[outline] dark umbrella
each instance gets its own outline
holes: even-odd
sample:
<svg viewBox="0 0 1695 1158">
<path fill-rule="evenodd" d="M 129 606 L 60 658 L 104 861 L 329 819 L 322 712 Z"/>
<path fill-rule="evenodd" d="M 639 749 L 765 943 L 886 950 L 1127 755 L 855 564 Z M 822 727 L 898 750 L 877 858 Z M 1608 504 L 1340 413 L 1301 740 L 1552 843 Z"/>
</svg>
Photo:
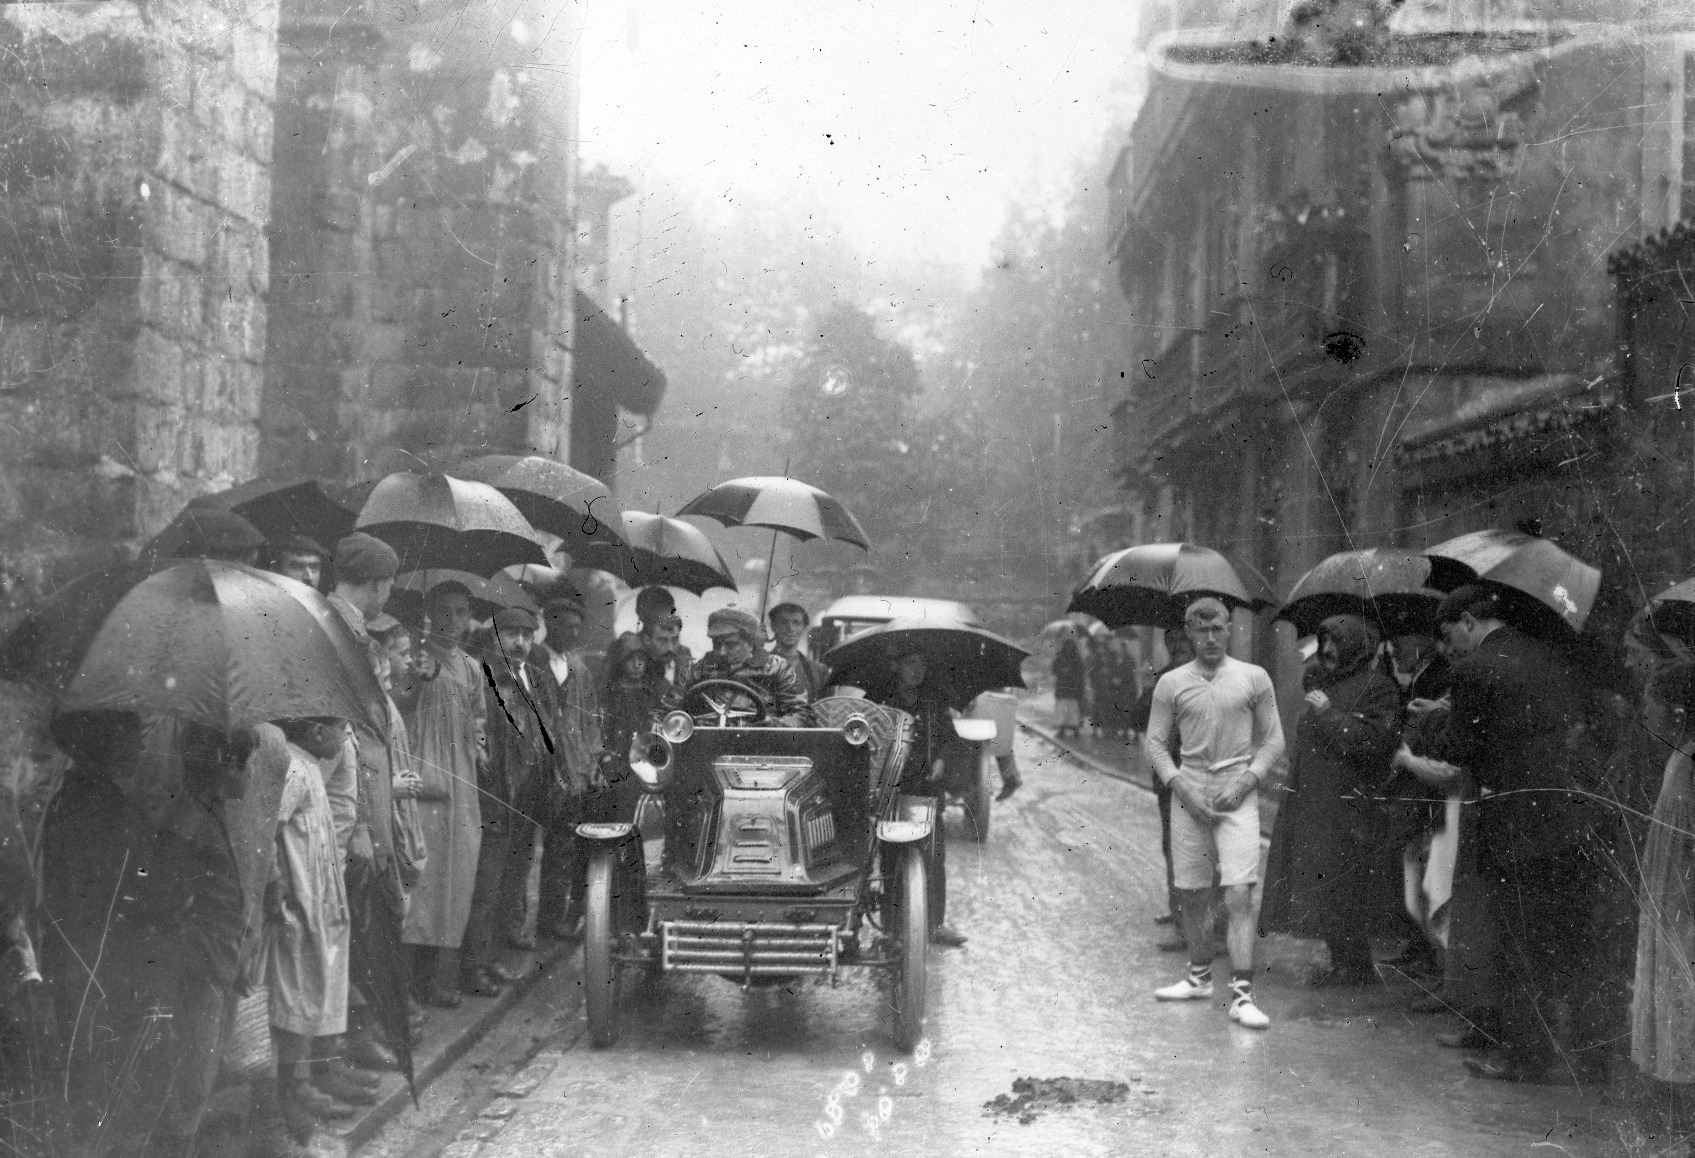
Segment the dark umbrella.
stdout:
<svg viewBox="0 0 1695 1158">
<path fill-rule="evenodd" d="M 539 614 L 540 607 L 534 595 L 512 576 L 502 573 L 486 579 L 469 572 L 441 569 L 408 572 L 398 577 L 395 589 L 426 596 L 431 589 L 444 582 L 458 582 L 466 588 L 470 595 L 473 617 L 487 620 L 501 609 L 516 607 Z"/>
<path fill-rule="evenodd" d="M 109 613 L 128 592 L 156 569 L 137 564 L 120 564 L 80 575 L 55 589 L 14 628 L 0 645 L 0 679 L 28 684 L 52 694 L 62 693 L 75 675 L 90 644 Z M 166 567 L 178 561 L 164 560 Z"/>
<path fill-rule="evenodd" d="M 702 530 L 682 520 L 628 510 L 621 513 L 627 548 L 594 543 L 580 551 L 572 560 L 576 565 L 606 571 L 634 587 L 657 585 L 678 587 L 697 595 L 717 586 L 737 590 L 729 566 Z"/>
<path fill-rule="evenodd" d="M 867 631 L 830 650 L 823 660 L 832 670 L 834 682 L 873 690 L 890 681 L 889 666 L 906 654 L 916 652 L 925 656 L 929 669 L 949 692 L 951 702 L 962 704 L 991 689 L 1025 686 L 1020 665 L 1030 654 L 1017 645 L 985 629 L 966 625 L 941 625 L 932 620 L 896 619 Z"/>
<path fill-rule="evenodd" d="M 305 536 L 332 550 L 337 542 L 352 531 L 359 504 L 339 488 L 328 488 L 318 480 L 310 478 L 256 478 L 221 492 L 196 497 L 189 504 L 189 508 L 210 507 L 228 510 L 243 517 L 271 541 L 290 536 Z"/>
<path fill-rule="evenodd" d="M 1276 618 L 1292 622 L 1300 636 L 1313 635 L 1324 618 L 1344 613 L 1368 616 L 1380 621 L 1386 634 L 1392 635 L 1416 628 L 1429 632 L 1434 626 L 1431 619 L 1442 595 L 1428 587 L 1431 561 L 1422 555 L 1396 548 L 1369 548 L 1330 555 L 1305 574 L 1295 585 Z"/>
<path fill-rule="evenodd" d="M 572 555 L 590 543 L 622 544 L 623 536 L 619 509 L 606 484 L 561 462 L 537 456 L 483 455 L 466 461 L 453 468 L 455 476 L 493 486 L 509 499 L 536 529 L 558 536 L 563 550 Z"/>
<path fill-rule="evenodd" d="M 1074 594 L 1066 611 L 1091 614 L 1113 629 L 1135 625 L 1166 627 L 1180 625 L 1183 603 L 1203 595 L 1213 595 L 1229 605 L 1257 612 L 1275 605 L 1269 600 L 1249 593 L 1229 559 L 1212 549 L 1185 543 L 1155 543 L 1126 548 L 1106 556 Z"/>
<path fill-rule="evenodd" d="M 1602 572 L 1565 552 L 1550 540 L 1514 531 L 1492 529 L 1471 533 L 1443 542 L 1425 552 L 1432 562 L 1429 586 L 1447 592 L 1480 579 L 1519 591 L 1553 612 L 1573 631 L 1580 631 L 1596 599 Z"/>
<path fill-rule="evenodd" d="M 1695 578 L 1684 580 L 1660 593 L 1650 600 L 1644 610 L 1656 630 L 1678 637 L 1695 647 Z"/>
<path fill-rule="evenodd" d="M 181 562 L 141 581 L 119 599 L 99 627 L 64 695 L 65 711 L 130 711 L 181 717 L 227 733 L 279 718 L 317 716 L 362 720 L 383 735 L 386 717 L 384 698 L 372 672 L 366 650 L 321 593 L 282 576 L 212 559 Z"/>
<path fill-rule="evenodd" d="M 388 542 L 400 556 L 402 571 L 435 568 L 454 569 L 488 575 L 512 564 L 549 562 L 536 532 L 512 502 L 491 486 L 434 472 L 396 472 L 378 481 L 361 507 L 355 526 Z"/>
</svg>

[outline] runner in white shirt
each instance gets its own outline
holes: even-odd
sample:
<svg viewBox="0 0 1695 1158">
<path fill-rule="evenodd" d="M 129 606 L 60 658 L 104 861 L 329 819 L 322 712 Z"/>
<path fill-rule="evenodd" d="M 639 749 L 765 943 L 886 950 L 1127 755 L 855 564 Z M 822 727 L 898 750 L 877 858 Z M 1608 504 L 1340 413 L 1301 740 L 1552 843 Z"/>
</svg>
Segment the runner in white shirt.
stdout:
<svg viewBox="0 0 1695 1158">
<path fill-rule="evenodd" d="M 1155 688 L 1145 741 L 1147 757 L 1158 775 L 1174 791 L 1171 831 L 1174 883 L 1180 900 L 1183 931 L 1192 955 L 1186 978 L 1155 992 L 1160 1001 L 1207 999 L 1213 994 L 1210 960 L 1198 960 L 1207 943 L 1208 896 L 1216 864 L 1228 919 L 1227 945 L 1232 968 L 1230 1018 L 1247 1028 L 1266 1029 L 1269 1019 L 1252 1000 L 1254 931 L 1251 890 L 1257 881 L 1260 839 L 1257 787 L 1283 754 L 1284 740 L 1270 677 L 1262 668 L 1228 656 L 1230 615 L 1222 601 L 1209 595 L 1191 602 L 1185 612 L 1185 632 L 1195 647 L 1195 660 L 1163 674 Z M 1178 732 L 1181 766 L 1172 760 L 1168 742 L 1174 726 Z"/>
</svg>

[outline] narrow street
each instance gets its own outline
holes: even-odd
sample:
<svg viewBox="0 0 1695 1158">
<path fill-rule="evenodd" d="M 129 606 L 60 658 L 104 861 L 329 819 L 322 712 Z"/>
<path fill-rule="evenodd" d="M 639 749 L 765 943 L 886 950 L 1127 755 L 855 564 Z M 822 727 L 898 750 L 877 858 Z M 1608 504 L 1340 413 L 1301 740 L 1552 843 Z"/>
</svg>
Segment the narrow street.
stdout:
<svg viewBox="0 0 1695 1158">
<path fill-rule="evenodd" d="M 896 1055 L 874 980 L 849 972 L 837 988 L 807 983 L 746 993 L 719 978 L 666 977 L 628 993 L 623 1040 L 607 1051 L 588 1048 L 580 1016 L 560 1017 L 528 1067 L 508 1077 L 524 1058 L 453 1078 L 459 1101 L 425 1126 L 403 1115 L 368 1150 L 385 1158 L 429 1158 L 451 1144 L 451 1158 L 542 1158 L 553 1155 L 1003 1154 L 1008 1155 L 1443 1155 L 1596 1154 L 1620 1139 L 1608 1106 L 1570 1089 L 1478 1083 L 1431 1036 L 1446 1024 L 1405 1014 L 1406 985 L 1320 996 L 1300 984 L 1312 947 L 1267 943 L 1259 991 L 1274 1024 L 1263 1035 L 1234 1027 L 1219 1001 L 1176 1007 L 1157 1005 L 1150 991 L 1173 975 L 1181 957 L 1156 951 L 1160 868 L 1154 800 L 1143 790 L 1086 768 L 1030 734 L 1018 740 L 1027 787 L 998 811 L 985 847 L 957 838 L 950 846 L 950 918 L 971 943 L 932 955 L 929 1057 Z M 1123 1084 L 1083 1088 L 1072 1105 L 1048 1100 L 995 1113 L 985 1107 L 1022 1077 Z M 576 1005 L 574 963 L 544 981 L 515 1018 Z"/>
</svg>

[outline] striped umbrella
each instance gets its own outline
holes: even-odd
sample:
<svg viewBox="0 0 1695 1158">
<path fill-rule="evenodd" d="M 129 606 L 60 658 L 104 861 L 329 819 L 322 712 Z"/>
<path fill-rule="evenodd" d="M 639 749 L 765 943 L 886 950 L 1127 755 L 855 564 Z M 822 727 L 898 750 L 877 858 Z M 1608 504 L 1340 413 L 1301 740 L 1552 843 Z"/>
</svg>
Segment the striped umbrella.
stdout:
<svg viewBox="0 0 1695 1158">
<path fill-rule="evenodd" d="M 678 511 L 678 516 L 706 516 L 730 526 L 752 526 L 772 528 L 773 536 L 758 613 L 762 620 L 769 595 L 777 532 L 787 532 L 803 542 L 819 539 L 839 540 L 869 550 L 869 538 L 857 519 L 841 502 L 820 489 L 791 478 L 775 476 L 754 476 L 730 480 L 716 485 L 691 500 Z"/>
<path fill-rule="evenodd" d="M 715 485 L 683 506 L 677 515 L 710 517 L 729 526 L 756 526 L 786 532 L 803 541 L 834 539 L 869 549 L 869 538 L 855 517 L 842 503 L 818 488 L 788 477 L 758 476 L 734 479 Z"/>
<path fill-rule="evenodd" d="M 365 500 L 356 521 L 357 528 L 384 540 L 400 555 L 402 571 L 438 568 L 464 570 L 486 575 L 518 563 L 549 563 L 537 531 L 511 501 L 490 485 L 432 472 L 394 472 L 378 482 Z"/>
</svg>

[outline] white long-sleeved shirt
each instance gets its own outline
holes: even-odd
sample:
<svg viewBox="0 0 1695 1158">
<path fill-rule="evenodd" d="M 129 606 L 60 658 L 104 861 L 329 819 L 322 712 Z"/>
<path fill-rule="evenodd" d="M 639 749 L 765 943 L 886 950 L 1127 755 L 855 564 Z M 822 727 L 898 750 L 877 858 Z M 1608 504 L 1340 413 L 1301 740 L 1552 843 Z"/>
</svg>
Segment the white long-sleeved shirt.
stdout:
<svg viewBox="0 0 1695 1158">
<path fill-rule="evenodd" d="M 1210 680 L 1194 661 L 1163 674 L 1155 688 L 1145 740 L 1148 759 L 1162 780 L 1168 783 L 1180 773 L 1168 750 L 1171 730 L 1175 725 L 1180 743 L 1182 770 L 1239 772 L 1244 766 L 1262 781 L 1282 756 L 1285 744 L 1271 679 L 1263 668 L 1227 656 Z"/>
</svg>

